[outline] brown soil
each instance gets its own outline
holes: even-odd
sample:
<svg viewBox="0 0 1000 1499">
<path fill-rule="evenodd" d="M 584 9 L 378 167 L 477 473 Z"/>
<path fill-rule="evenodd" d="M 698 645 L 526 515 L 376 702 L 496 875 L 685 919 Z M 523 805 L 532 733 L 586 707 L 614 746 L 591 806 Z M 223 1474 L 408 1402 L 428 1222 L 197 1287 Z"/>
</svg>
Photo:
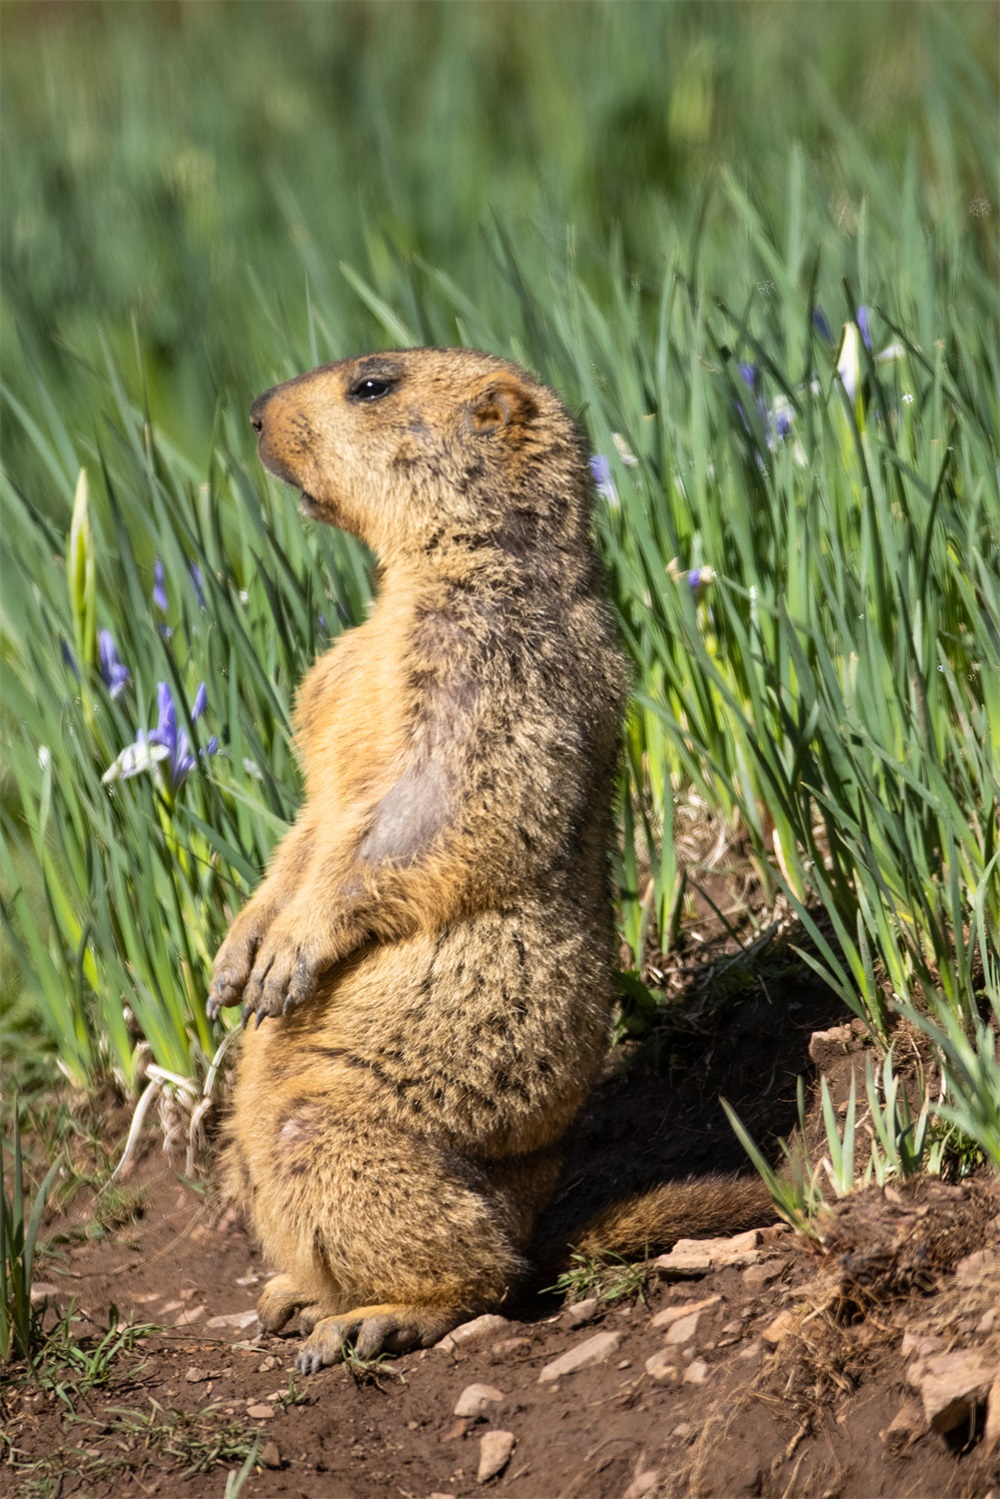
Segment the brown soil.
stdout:
<svg viewBox="0 0 1000 1499">
<path fill-rule="evenodd" d="M 923 1182 L 912 1188 L 858 1194 L 840 1205 L 826 1227 L 826 1250 L 769 1229 L 754 1264 L 678 1281 L 650 1274 L 644 1291 L 609 1306 L 579 1327 L 554 1295 L 511 1310 L 509 1324 L 478 1346 L 408 1355 L 368 1370 L 334 1367 L 308 1379 L 291 1377 L 297 1337 L 258 1337 L 254 1327 L 209 1329 L 212 1317 L 250 1312 L 265 1271 L 241 1226 L 182 1178 L 151 1137 L 128 1187 L 141 1215 L 93 1239 L 94 1206 L 77 1199 L 36 1272 L 57 1308 L 76 1303 L 75 1337 L 93 1349 L 114 1305 L 122 1318 L 158 1325 L 112 1363 L 106 1383 L 87 1390 L 79 1372 L 52 1357 L 42 1387 L 13 1373 L 4 1396 L 5 1437 L 0 1492 L 30 1495 L 220 1495 L 259 1435 L 244 1495 L 366 1499 L 476 1494 L 480 1439 L 490 1429 L 511 1431 L 517 1441 L 507 1468 L 487 1486 L 518 1499 L 606 1499 L 746 1495 L 869 1499 L 869 1495 L 982 1497 L 1000 1478 L 997 1453 L 985 1455 L 981 1423 L 952 1437 L 890 1425 L 909 1399 L 902 1334 L 923 1330 L 943 1349 L 976 1345 L 1000 1360 L 1000 1319 L 988 1316 L 1000 1301 L 1000 1253 L 984 1283 L 956 1282 L 952 1268 L 969 1250 L 1000 1243 L 996 1187 Z M 771 1142 L 794 1127 L 795 1074 L 809 1071 L 808 1034 L 839 1020 L 823 990 L 800 979 L 777 1000 L 762 980 L 728 1001 L 703 1035 L 688 1023 L 622 1049 L 581 1124 L 555 1220 L 570 1222 L 605 1197 L 664 1178 L 744 1166 L 716 1098 L 727 1095 L 757 1138 Z M 713 1297 L 689 1343 L 672 1348 L 675 1373 L 657 1379 L 645 1370 L 648 1358 L 668 1346 L 652 1315 L 668 1306 Z M 608 1361 L 544 1385 L 537 1376 L 547 1363 L 601 1330 L 621 1337 Z M 473 1382 L 494 1386 L 504 1395 L 483 1421 L 455 1418 L 456 1397 Z M 838 1103 L 863 1045 L 858 1036 L 827 1058 Z M 775 1344 L 760 1337 L 783 1311 L 783 1337 Z"/>
</svg>

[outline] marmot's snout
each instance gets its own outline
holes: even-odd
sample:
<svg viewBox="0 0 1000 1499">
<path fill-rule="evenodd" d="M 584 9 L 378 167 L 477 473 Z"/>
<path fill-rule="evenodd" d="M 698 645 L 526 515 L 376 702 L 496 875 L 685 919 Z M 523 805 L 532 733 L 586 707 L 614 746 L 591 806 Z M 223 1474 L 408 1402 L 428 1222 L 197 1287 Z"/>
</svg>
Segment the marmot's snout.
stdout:
<svg viewBox="0 0 1000 1499">
<path fill-rule="evenodd" d="M 257 398 L 251 407 L 249 415 L 250 424 L 257 435 L 259 456 L 263 466 L 282 481 L 296 487 L 301 487 L 301 481 L 277 448 L 288 443 L 275 445 L 273 398 L 281 387 L 272 387 Z"/>
</svg>

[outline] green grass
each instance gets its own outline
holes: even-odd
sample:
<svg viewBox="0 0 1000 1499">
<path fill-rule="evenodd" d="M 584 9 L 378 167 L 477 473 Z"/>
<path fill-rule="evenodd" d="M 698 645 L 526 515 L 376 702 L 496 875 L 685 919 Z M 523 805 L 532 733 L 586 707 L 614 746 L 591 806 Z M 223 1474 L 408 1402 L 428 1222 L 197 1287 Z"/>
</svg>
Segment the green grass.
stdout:
<svg viewBox="0 0 1000 1499">
<path fill-rule="evenodd" d="M 635 964 L 675 932 L 685 880 L 672 840 L 674 806 L 692 789 L 750 848 L 765 899 L 801 922 L 810 961 L 885 1048 L 900 1012 L 928 1030 L 942 1053 L 946 1093 L 936 1113 L 1000 1164 L 996 1030 L 1000 1014 L 1000 576 L 995 7 L 720 4 L 147 7 L 81 6 L 42 22 L 25 7 L 4 9 L 4 583 L 1 608 L 6 773 L 0 789 L 0 912 L 23 992 L 0 969 L 5 1044 L 17 1058 L 45 1049 L 74 1084 L 156 1088 L 185 1128 L 224 1034 L 203 1013 L 210 957 L 296 807 L 300 787 L 287 729 L 293 688 L 310 662 L 367 604 L 370 560 L 347 538 L 302 523 L 291 496 L 262 475 L 244 416 L 251 395 L 294 371 L 365 347 L 426 341 L 475 344 L 526 362 L 563 393 L 608 464 L 596 524 L 636 682 L 622 774 L 621 929 Z M 161 762 L 127 779 L 107 772 L 158 716 L 159 683 L 169 687 L 194 763 L 182 782 Z M 98 668 L 105 628 L 130 676 L 114 697 Z M 162 563 L 166 609 L 154 602 L 155 563 Z"/>
</svg>

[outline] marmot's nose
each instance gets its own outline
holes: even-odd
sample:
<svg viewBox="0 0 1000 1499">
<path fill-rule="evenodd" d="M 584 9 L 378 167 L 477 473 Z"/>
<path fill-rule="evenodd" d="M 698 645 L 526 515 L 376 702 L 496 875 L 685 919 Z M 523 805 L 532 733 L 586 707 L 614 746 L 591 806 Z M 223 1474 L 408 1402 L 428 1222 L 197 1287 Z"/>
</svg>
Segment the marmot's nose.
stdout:
<svg viewBox="0 0 1000 1499">
<path fill-rule="evenodd" d="M 249 416 L 250 424 L 258 435 L 262 433 L 264 422 L 264 411 L 274 390 L 268 390 L 256 399 L 251 408 Z"/>
</svg>

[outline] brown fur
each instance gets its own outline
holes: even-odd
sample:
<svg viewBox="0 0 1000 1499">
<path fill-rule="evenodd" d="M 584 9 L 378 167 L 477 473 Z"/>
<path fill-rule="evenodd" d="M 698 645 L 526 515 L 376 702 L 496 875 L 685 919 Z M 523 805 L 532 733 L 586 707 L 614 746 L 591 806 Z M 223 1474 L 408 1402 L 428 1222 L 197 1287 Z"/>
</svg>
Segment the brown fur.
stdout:
<svg viewBox="0 0 1000 1499">
<path fill-rule="evenodd" d="M 556 1186 L 564 1140 L 605 1054 L 612 995 L 613 914 L 609 875 L 613 786 L 626 681 L 591 535 L 591 485 L 582 438 L 556 396 L 516 367 L 474 351 L 417 349 L 337 362 L 266 392 L 251 410 L 265 465 L 301 490 L 306 511 L 355 533 L 376 550 L 383 569 L 373 614 L 318 661 L 302 684 L 295 717 L 306 785 L 303 810 L 217 955 L 208 1007 L 239 1003 L 258 1023 L 247 1032 L 239 1061 L 226 1170 L 270 1261 L 283 1269 L 260 1298 L 261 1321 L 276 1329 L 298 1310 L 311 1333 L 298 1364 L 307 1371 L 337 1358 L 347 1337 L 365 1354 L 434 1341 L 464 1316 L 498 1305 L 524 1278 L 534 1225 Z M 598 1219 L 585 1244 L 623 1249 L 762 1219 L 763 1189 L 669 1187 Z"/>
</svg>

